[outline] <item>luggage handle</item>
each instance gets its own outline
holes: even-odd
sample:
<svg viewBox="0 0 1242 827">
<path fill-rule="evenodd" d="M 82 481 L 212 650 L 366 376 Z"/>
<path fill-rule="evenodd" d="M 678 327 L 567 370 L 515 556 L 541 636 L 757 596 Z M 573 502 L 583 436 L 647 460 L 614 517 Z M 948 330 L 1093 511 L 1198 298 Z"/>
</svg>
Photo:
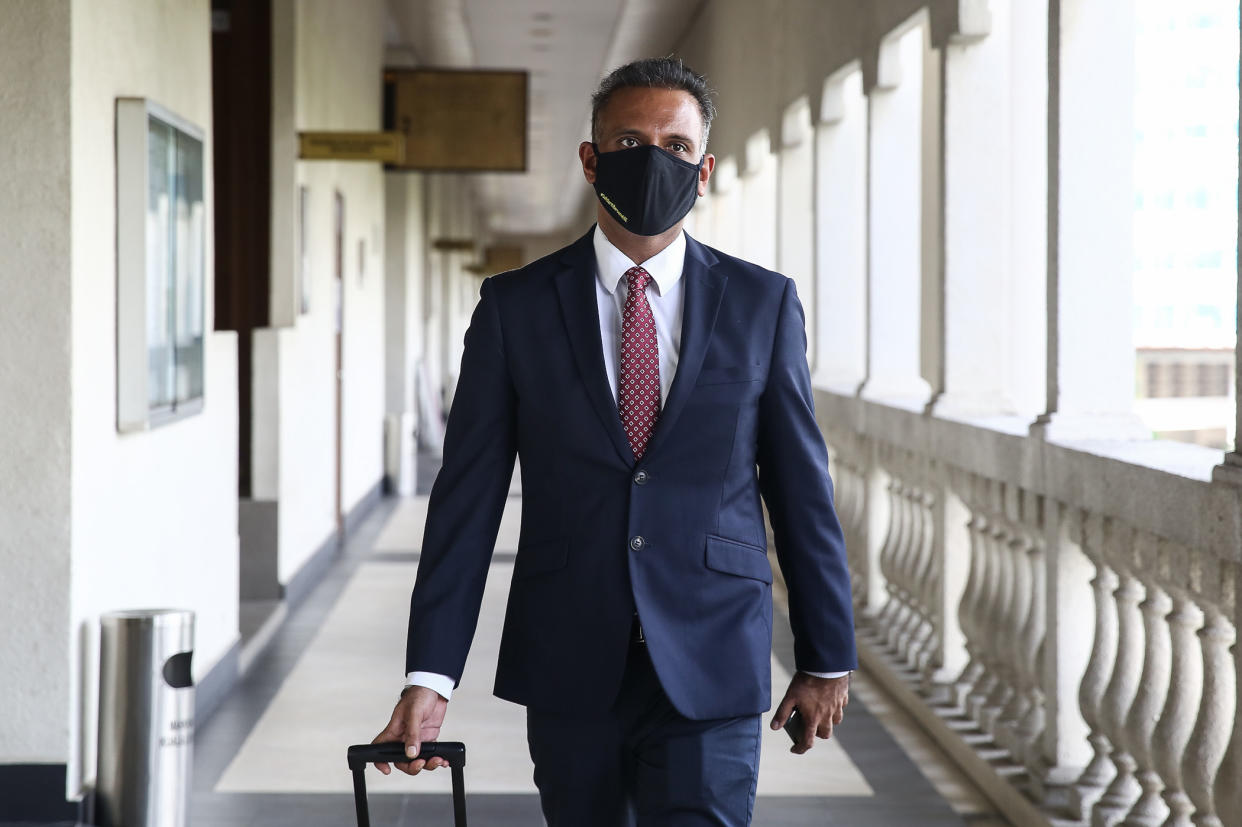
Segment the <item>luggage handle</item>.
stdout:
<svg viewBox="0 0 1242 827">
<path fill-rule="evenodd" d="M 377 762 L 402 763 L 439 757 L 447 761 L 452 773 L 454 820 L 456 827 L 466 827 L 466 818 L 464 784 L 465 746 L 463 742 L 424 742 L 421 746 L 419 755 L 414 760 L 406 756 L 404 742 L 388 742 L 376 744 L 355 745 L 348 748 L 347 759 L 353 778 L 358 827 L 370 827 L 364 772 L 368 764 Z"/>
<path fill-rule="evenodd" d="M 447 761 L 450 767 L 465 767 L 465 745 L 461 742 L 423 742 L 418 757 L 413 759 L 407 757 L 404 743 L 399 741 L 349 746 L 347 756 L 349 767 L 352 770 L 370 763 L 404 763 L 416 760 L 427 760 L 433 757 L 440 757 Z"/>
</svg>

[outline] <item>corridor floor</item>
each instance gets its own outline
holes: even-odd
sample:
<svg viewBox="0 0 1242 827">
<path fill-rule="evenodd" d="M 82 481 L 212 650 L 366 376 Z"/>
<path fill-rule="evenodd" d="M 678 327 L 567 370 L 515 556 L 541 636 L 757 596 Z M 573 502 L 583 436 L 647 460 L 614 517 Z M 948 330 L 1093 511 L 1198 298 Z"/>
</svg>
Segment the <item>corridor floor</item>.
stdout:
<svg viewBox="0 0 1242 827">
<path fill-rule="evenodd" d="M 192 821 L 195 827 L 340 826 L 354 823 L 351 782 L 344 755 L 347 744 L 366 742 L 385 724 L 400 686 L 409 595 L 416 571 L 426 497 L 385 500 L 360 526 L 323 582 L 283 622 L 248 669 L 239 686 L 197 733 Z M 963 781 L 865 675 L 858 674 L 846 719 L 837 736 L 800 758 L 789 753 L 786 735 L 765 729 L 754 825 L 916 825 L 1004 824 L 973 788 Z M 478 630 L 462 682 L 451 703 L 441 738 L 467 743 L 466 783 L 470 821 L 475 825 L 543 825 L 525 743 L 523 709 L 490 695 L 500 628 L 518 534 L 520 494 L 509 499 L 488 581 Z M 450 775 L 443 770 L 413 778 L 368 774 L 374 825 L 451 824 Z M 792 648 L 784 615 L 779 609 L 773 665 L 774 698 L 780 698 L 791 668 Z"/>
</svg>

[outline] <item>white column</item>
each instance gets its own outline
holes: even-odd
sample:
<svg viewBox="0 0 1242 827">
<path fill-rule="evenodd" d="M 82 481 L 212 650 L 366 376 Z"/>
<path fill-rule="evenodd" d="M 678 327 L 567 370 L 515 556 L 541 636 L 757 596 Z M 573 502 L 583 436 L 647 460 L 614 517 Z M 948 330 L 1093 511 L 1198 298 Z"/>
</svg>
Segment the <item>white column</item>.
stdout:
<svg viewBox="0 0 1242 827">
<path fill-rule="evenodd" d="M 876 87 L 870 91 L 869 156 L 869 204 L 868 375 L 862 391 L 863 397 L 921 409 L 930 397 L 930 386 L 921 374 L 923 239 L 922 217 L 924 72 L 925 22 L 920 14 L 911 26 L 889 35 L 881 46 Z"/>
<path fill-rule="evenodd" d="M 1234 388 L 1236 408 L 1235 413 L 1236 417 L 1234 450 L 1226 455 L 1223 464 L 1215 468 L 1214 479 L 1242 486 L 1242 337 L 1239 337 L 1235 347 L 1235 379 Z M 1237 297 L 1239 310 L 1237 318 L 1242 319 L 1242 255 L 1237 256 L 1238 277 Z M 1240 177 L 1238 192 L 1238 213 L 1242 217 L 1242 177 Z M 1237 249 L 1242 254 L 1242 222 L 1239 222 Z M 1239 169 L 1242 170 L 1242 142 L 1239 142 Z M 1242 809 L 1242 791 L 1239 791 L 1236 799 Z M 1242 93 L 1239 97 L 1240 119 L 1242 119 Z M 1242 771 L 1242 756 L 1238 756 L 1238 766 Z M 1238 814 L 1237 823 L 1242 825 L 1242 814 Z M 1242 708 L 1242 698 L 1239 698 L 1239 708 Z M 1242 784 L 1238 784 L 1239 789 L 1242 790 Z"/>
<path fill-rule="evenodd" d="M 716 241 L 713 246 L 731 255 L 740 256 L 744 253 L 741 245 L 743 217 L 740 205 L 742 196 L 737 161 L 730 156 L 719 160 L 711 179 L 713 191 L 713 235 Z"/>
<path fill-rule="evenodd" d="M 778 162 L 772 151 L 771 137 L 767 129 L 760 129 L 746 141 L 744 164 L 741 173 L 741 210 L 743 221 L 741 228 L 742 258 L 766 268 L 776 270 L 777 263 Z"/>
<path fill-rule="evenodd" d="M 825 80 L 820 110 L 820 124 L 815 130 L 815 213 L 817 293 L 816 381 L 841 393 L 854 394 L 866 376 L 867 320 L 867 101 L 862 89 L 862 72 L 855 63 Z"/>
<path fill-rule="evenodd" d="M 803 96 L 788 107 L 783 118 L 778 166 L 778 178 L 777 270 L 793 279 L 804 310 L 809 362 L 812 372 L 816 369 L 818 324 L 815 261 L 815 146 L 809 103 Z"/>
<path fill-rule="evenodd" d="M 944 389 L 935 402 L 936 413 L 949 416 L 1022 412 L 1029 417 L 1042 410 L 1045 369 L 1046 176 L 1047 54 L 1047 0 L 996 0 L 990 3 L 990 32 L 982 37 L 956 35 L 943 45 L 944 141 Z"/>
<path fill-rule="evenodd" d="M 447 255 L 434 249 L 434 241 L 445 236 L 447 227 L 445 198 L 444 194 L 447 178 L 441 175 L 430 175 L 427 180 L 424 199 L 427 233 L 427 266 L 424 281 L 424 361 L 427 371 L 427 386 L 435 401 L 436 410 L 442 412 L 443 365 L 444 285 L 443 273 Z"/>
<path fill-rule="evenodd" d="M 1049 136 L 1058 167 L 1048 189 L 1052 231 L 1049 282 L 1047 411 L 1036 421 L 1033 432 L 1054 440 L 1090 438 L 1137 439 L 1149 437 L 1150 432 L 1133 413 L 1135 359 L 1132 328 L 1133 215 L 1133 112 L 1134 10 L 1131 0 L 1060 0 L 1056 39 L 1049 38 L 1053 75 L 1050 83 Z"/>
<path fill-rule="evenodd" d="M 80 507 L 72 498 L 75 468 L 70 463 L 76 393 L 72 383 L 73 301 L 71 278 L 74 258 L 71 123 L 72 4 L 63 1 L 7 4 L 0 30 L 0 75 L 7 79 L 0 129 L 0 145 L 11 148 L 0 163 L 4 192 L 0 230 L 0 292 L 0 347 L 6 367 L 0 371 L 0 415 L 6 424 L 0 436 L 0 464 L 6 492 L 0 500 L 0 568 L 0 622 L 8 632 L 0 638 L 0 696 L 5 699 L 4 723 L 0 727 L 0 764 L 80 762 L 76 747 L 81 709 L 93 710 L 89 677 L 78 680 L 78 670 L 89 671 L 90 652 L 77 659 L 82 633 L 71 621 L 73 577 L 71 510 Z M 106 308 L 79 308 L 78 313 L 97 317 L 112 312 Z M 77 786 L 77 767 L 70 767 L 71 786 Z M 97 278 L 113 278 L 101 265 Z M 79 545 L 99 554 L 86 539 Z M 96 410 L 101 419 L 114 412 Z"/>
<path fill-rule="evenodd" d="M 697 240 L 709 246 L 717 247 L 712 232 L 712 221 L 713 201 L 709 195 L 698 199 L 685 221 L 684 230 Z"/>
</svg>

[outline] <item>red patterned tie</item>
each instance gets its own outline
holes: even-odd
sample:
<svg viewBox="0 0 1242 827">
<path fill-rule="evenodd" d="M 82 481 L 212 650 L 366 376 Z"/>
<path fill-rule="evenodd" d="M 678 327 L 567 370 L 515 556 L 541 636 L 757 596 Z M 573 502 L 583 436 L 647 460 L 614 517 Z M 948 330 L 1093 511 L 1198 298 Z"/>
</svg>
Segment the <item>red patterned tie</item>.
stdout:
<svg viewBox="0 0 1242 827">
<path fill-rule="evenodd" d="M 623 312 L 619 386 L 619 407 L 621 419 L 636 460 L 641 459 L 658 418 L 660 407 L 660 378 L 658 349 L 655 324 L 645 291 L 650 275 L 642 267 L 633 267 L 625 273 L 629 286 Z"/>
</svg>

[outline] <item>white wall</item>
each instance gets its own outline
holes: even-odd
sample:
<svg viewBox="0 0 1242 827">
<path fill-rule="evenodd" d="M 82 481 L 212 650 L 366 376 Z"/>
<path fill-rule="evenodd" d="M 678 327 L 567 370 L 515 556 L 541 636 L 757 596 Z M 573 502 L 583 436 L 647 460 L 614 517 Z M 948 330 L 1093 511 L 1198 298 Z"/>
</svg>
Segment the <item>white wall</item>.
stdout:
<svg viewBox="0 0 1242 827">
<path fill-rule="evenodd" d="M 384 296 L 385 203 L 383 174 L 378 164 L 297 161 L 295 183 L 309 187 L 308 221 L 310 312 L 297 317 L 294 326 L 279 330 L 279 449 L 276 457 L 279 500 L 279 579 L 286 584 L 334 530 L 335 485 L 334 278 L 335 258 L 333 196 L 338 190 L 345 199 L 344 290 L 343 510 L 349 512 L 381 478 L 383 467 L 382 443 L 385 394 Z M 294 27 L 294 120 L 297 130 L 376 130 L 380 128 L 383 4 L 377 0 L 345 4 L 322 0 L 276 5 L 277 25 Z M 365 258 L 360 262 L 359 243 L 365 243 Z M 293 242 L 273 237 L 274 245 Z"/>
<path fill-rule="evenodd" d="M 98 615 L 110 609 L 172 606 L 193 609 L 197 614 L 195 676 L 200 679 L 233 644 L 237 636 L 237 409 L 234 334 L 208 334 L 205 350 L 205 410 L 200 414 L 148 432 L 122 436 L 116 432 L 115 97 L 148 96 L 205 131 L 207 236 L 212 238 L 212 117 L 209 0 L 145 5 L 140 15 L 129 0 L 94 0 L 73 5 L 72 46 L 72 171 L 71 220 L 72 350 L 71 623 L 66 643 L 69 658 L 70 790 L 93 773 Z M 208 330 L 213 316 L 213 252 L 209 240 L 205 261 Z"/>
<path fill-rule="evenodd" d="M 6 2 L 0 33 L 0 77 L 22 81 L 0 83 L 0 176 L 0 337 L 0 557 L 0 694 L 5 706 L 0 718 L 0 762 L 57 762 L 66 760 L 68 745 L 69 660 L 64 651 L 69 632 L 70 522 L 70 245 L 69 241 L 70 143 L 69 67 L 70 7 L 67 0 Z"/>
</svg>

